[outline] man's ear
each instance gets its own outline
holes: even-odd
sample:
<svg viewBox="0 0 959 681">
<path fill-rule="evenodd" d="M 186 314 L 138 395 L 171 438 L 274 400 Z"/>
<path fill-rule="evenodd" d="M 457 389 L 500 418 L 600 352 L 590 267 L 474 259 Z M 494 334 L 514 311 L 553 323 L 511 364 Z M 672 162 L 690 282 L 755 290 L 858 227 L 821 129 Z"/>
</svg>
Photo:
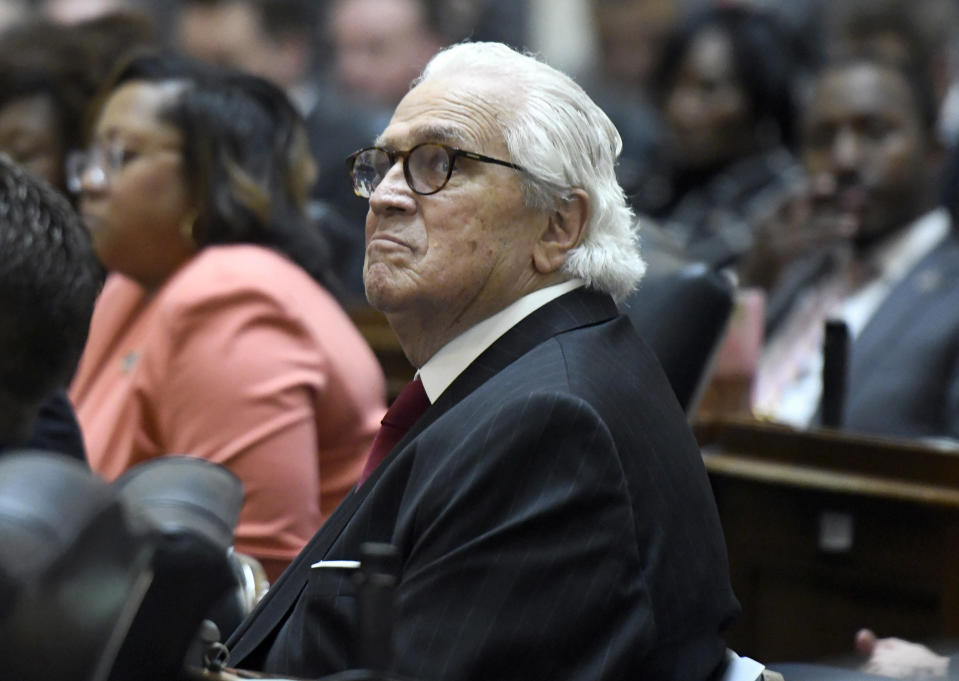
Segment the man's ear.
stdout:
<svg viewBox="0 0 959 681">
<path fill-rule="evenodd" d="M 580 244 L 585 236 L 591 208 L 588 194 L 582 189 L 576 188 L 569 191 L 567 195 L 561 199 L 558 207 L 549 214 L 547 223 L 533 249 L 533 265 L 540 274 L 549 274 L 559 270 L 565 262 L 568 253 Z"/>
</svg>

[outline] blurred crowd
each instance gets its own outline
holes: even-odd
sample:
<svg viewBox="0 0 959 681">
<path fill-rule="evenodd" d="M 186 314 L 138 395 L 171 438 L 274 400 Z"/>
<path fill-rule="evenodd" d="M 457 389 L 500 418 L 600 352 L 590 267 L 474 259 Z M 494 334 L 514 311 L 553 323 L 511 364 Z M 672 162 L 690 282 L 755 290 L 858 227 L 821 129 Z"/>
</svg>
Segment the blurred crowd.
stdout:
<svg viewBox="0 0 959 681">
<path fill-rule="evenodd" d="M 733 280 L 740 301 L 713 369 L 716 387 L 735 368 L 749 373 L 743 394 L 707 406 L 802 426 L 822 422 L 825 323 L 840 322 L 848 356 L 839 421 L 847 429 L 899 437 L 959 439 L 959 239 L 954 224 L 959 206 L 959 6 L 954 0 L 589 0 L 555 3 L 514 0 L 6 0 L 0 2 L 0 148 L 21 168 L 52 185 L 83 217 L 99 264 L 82 278 L 106 277 L 79 369 L 54 371 L 37 411 L 51 415 L 38 443 L 71 449 L 107 478 L 161 453 L 190 452 L 231 467 L 248 487 L 237 543 L 277 576 L 356 480 L 386 404 L 384 377 L 369 347 L 347 317 L 364 299 L 362 273 L 367 202 L 353 195 L 344 159 L 374 141 L 422 67 L 442 47 L 465 39 L 500 41 L 562 60 L 563 41 L 584 33 L 594 50 L 574 65 L 574 77 L 613 119 L 623 140 L 618 177 L 642 226 L 644 257 L 699 262 Z M 73 406 L 85 438 L 81 443 L 60 428 Z M 586 22 L 564 25 L 555 8 L 575 5 Z M 16 443 L 29 435 L 12 426 L 4 440 Z M 544 26 L 564 28 L 543 41 Z"/>
</svg>

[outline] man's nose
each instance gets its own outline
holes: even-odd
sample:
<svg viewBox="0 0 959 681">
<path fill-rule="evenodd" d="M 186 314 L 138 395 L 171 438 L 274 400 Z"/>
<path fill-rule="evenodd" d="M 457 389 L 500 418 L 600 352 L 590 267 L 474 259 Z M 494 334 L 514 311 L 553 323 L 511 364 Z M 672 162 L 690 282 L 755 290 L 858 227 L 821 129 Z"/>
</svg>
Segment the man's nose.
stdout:
<svg viewBox="0 0 959 681">
<path fill-rule="evenodd" d="M 374 190 L 369 199 L 370 209 L 375 213 L 381 213 L 389 211 L 410 211 L 415 209 L 415 200 L 412 191 L 406 181 L 403 169 L 403 163 L 402 159 L 397 159 Z"/>
<path fill-rule="evenodd" d="M 862 162 L 862 140 L 854 131 L 847 129 L 839 130 L 833 141 L 831 152 L 832 164 L 837 171 L 858 171 Z"/>
</svg>

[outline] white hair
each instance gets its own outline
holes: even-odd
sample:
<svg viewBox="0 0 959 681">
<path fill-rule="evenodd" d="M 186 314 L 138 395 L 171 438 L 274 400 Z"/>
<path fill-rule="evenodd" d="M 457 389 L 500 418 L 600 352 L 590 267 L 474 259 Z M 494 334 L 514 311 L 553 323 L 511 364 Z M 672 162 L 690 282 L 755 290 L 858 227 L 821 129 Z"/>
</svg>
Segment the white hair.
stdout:
<svg viewBox="0 0 959 681">
<path fill-rule="evenodd" d="M 568 254 L 563 270 L 566 274 L 583 279 L 589 287 L 607 292 L 619 301 L 633 290 L 646 269 L 639 251 L 638 223 L 615 176 L 615 164 L 622 147 L 621 137 L 608 117 L 571 78 L 530 55 L 520 53 L 500 43 L 463 42 L 441 51 L 429 62 L 417 82 L 441 75 L 452 78 L 465 73 L 487 77 L 509 89 L 510 110 L 501 112 L 502 133 L 512 160 L 527 171 L 523 176 L 527 205 L 548 210 L 569 197 L 569 189 L 580 188 L 589 195 L 591 212 L 583 242 Z"/>
</svg>

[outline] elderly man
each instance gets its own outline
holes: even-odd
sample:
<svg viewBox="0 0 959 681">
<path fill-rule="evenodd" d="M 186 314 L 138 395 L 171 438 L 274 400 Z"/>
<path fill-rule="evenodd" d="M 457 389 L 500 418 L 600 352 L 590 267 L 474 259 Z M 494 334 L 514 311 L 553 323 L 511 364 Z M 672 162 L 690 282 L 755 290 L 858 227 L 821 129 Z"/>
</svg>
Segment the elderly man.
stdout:
<svg viewBox="0 0 959 681">
<path fill-rule="evenodd" d="M 500 44 L 466 43 L 439 53 L 400 104 L 375 146 L 350 157 L 354 189 L 369 200 L 365 281 L 369 301 L 386 315 L 419 376 L 395 403 L 426 407 L 419 419 L 391 407 L 381 432 L 416 421 L 378 464 L 379 448 L 374 443 L 371 474 L 331 517 L 229 643 L 234 666 L 313 677 L 350 667 L 354 609 L 352 579 L 332 561 L 358 560 L 362 542 L 387 542 L 397 547 L 399 562 L 394 608 L 395 672 L 416 679 L 589 679 L 703 680 L 714 676 L 725 654 L 719 631 L 739 610 L 729 584 L 725 547 L 699 451 L 659 366 L 614 304 L 643 274 L 632 219 L 613 171 L 620 138 L 609 120 L 567 76 Z"/>
</svg>

